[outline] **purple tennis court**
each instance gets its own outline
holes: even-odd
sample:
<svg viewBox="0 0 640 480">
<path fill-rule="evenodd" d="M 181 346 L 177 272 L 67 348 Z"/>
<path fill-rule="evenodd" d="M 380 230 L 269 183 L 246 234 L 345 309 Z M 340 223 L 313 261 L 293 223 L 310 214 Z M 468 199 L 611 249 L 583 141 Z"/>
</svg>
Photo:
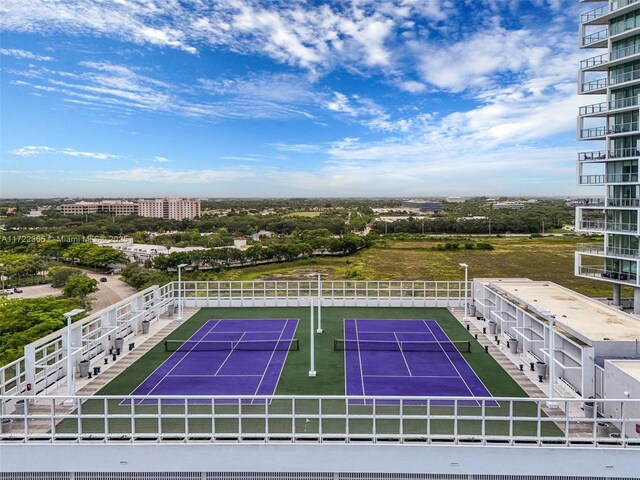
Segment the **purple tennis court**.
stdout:
<svg viewBox="0 0 640 480">
<path fill-rule="evenodd" d="M 344 319 L 345 379 L 347 395 L 366 396 L 434 396 L 491 397 L 490 393 L 460 353 L 458 342 L 452 342 L 435 320 L 357 319 Z M 469 401 L 467 405 L 474 406 L 479 405 L 478 401 Z M 442 405 L 450 403 L 443 400 Z"/>
<path fill-rule="evenodd" d="M 132 392 L 133 395 L 245 395 L 256 396 L 273 395 L 274 393 L 298 324 L 298 319 L 217 319 L 208 321 L 187 340 L 164 343 L 175 352 Z"/>
</svg>

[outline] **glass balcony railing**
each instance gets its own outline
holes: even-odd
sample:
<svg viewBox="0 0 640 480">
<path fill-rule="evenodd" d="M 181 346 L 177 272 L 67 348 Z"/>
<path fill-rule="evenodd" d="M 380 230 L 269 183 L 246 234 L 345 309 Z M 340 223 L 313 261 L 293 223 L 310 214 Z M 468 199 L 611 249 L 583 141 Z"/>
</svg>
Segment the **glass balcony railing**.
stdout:
<svg viewBox="0 0 640 480">
<path fill-rule="evenodd" d="M 599 208 L 605 206 L 605 199 L 601 197 L 593 197 L 591 198 L 583 198 L 579 200 L 577 206 L 587 208 Z"/>
<path fill-rule="evenodd" d="M 640 156 L 640 152 L 637 148 L 631 147 L 633 148 L 622 148 L 611 150 L 609 150 L 608 154 L 608 158 L 613 159 L 627 158 L 631 158 Z"/>
<path fill-rule="evenodd" d="M 611 51 L 611 53 L 606 53 L 583 60 L 580 63 L 580 68 L 585 69 L 601 65 L 640 53 L 640 44 L 634 44 Z"/>
<path fill-rule="evenodd" d="M 576 251 L 583 253 L 602 255 L 605 253 L 605 249 L 604 244 L 598 243 L 580 243 L 576 245 Z"/>
<path fill-rule="evenodd" d="M 582 39 L 582 46 L 585 47 L 606 40 L 610 37 L 616 36 L 633 29 L 640 28 L 640 17 L 635 17 L 621 22 L 618 22 L 610 26 L 609 28 L 597 31 L 584 36 Z"/>
<path fill-rule="evenodd" d="M 585 93 L 597 90 L 606 89 L 609 85 L 609 79 L 607 78 L 597 80 L 583 83 L 581 92 Z"/>
<path fill-rule="evenodd" d="M 638 121 L 634 122 L 629 122 L 610 125 L 607 130 L 607 134 L 615 134 L 631 132 L 638 132 Z"/>
<path fill-rule="evenodd" d="M 631 248 L 613 247 L 612 246 L 606 247 L 601 243 L 580 243 L 575 246 L 577 252 L 595 255 L 601 255 L 605 256 L 607 255 L 620 257 L 637 258 L 640 256 L 640 250 Z"/>
<path fill-rule="evenodd" d="M 587 276 L 597 278 L 601 278 L 615 280 L 632 284 L 636 284 L 637 278 L 637 274 L 624 272 L 608 270 L 601 266 L 579 266 L 578 271 L 579 275 Z"/>
<path fill-rule="evenodd" d="M 578 155 L 578 162 L 591 162 L 596 161 L 603 160 L 607 159 L 607 150 L 600 150 L 598 151 L 594 151 L 580 152 Z"/>
<path fill-rule="evenodd" d="M 582 39 L 582 46 L 586 47 L 592 44 L 602 41 L 606 40 L 609 36 L 609 29 L 604 29 L 584 36 Z"/>
<path fill-rule="evenodd" d="M 638 183 L 638 174 L 599 174 L 595 175 L 580 175 L 579 180 L 580 185 L 602 185 L 610 183 Z"/>
<path fill-rule="evenodd" d="M 610 232 L 633 233 L 637 233 L 638 229 L 637 223 L 626 223 L 606 222 L 602 220 L 592 220 L 584 221 L 584 220 L 579 223 L 580 230 L 586 231 L 603 232 L 609 231 Z"/>
<path fill-rule="evenodd" d="M 639 97 L 637 96 L 633 96 L 625 98 L 611 100 L 609 103 L 609 110 L 612 110 L 637 106 L 639 105 Z"/>
<path fill-rule="evenodd" d="M 598 231 L 603 232 L 605 231 L 606 223 L 603 221 L 581 221 L 579 227 L 580 225 L 580 230 L 593 231 Z"/>
<path fill-rule="evenodd" d="M 640 17 L 635 17 L 621 22 L 616 23 L 610 26 L 608 30 L 608 36 L 612 37 L 633 29 L 640 27 Z M 597 32 L 591 35 L 595 35 L 593 36 L 601 35 L 601 32 Z M 590 43 L 592 43 L 600 40 L 594 40 Z"/>
<path fill-rule="evenodd" d="M 580 130 L 580 134 L 579 139 L 585 139 L 597 137 L 603 137 L 607 134 L 609 129 L 606 127 L 597 127 L 593 128 L 585 129 Z"/>
<path fill-rule="evenodd" d="M 605 229 L 607 231 L 617 232 L 634 233 L 638 232 L 638 223 L 626 223 L 606 222 Z"/>
<path fill-rule="evenodd" d="M 619 256 L 632 258 L 636 258 L 640 257 L 640 249 L 636 249 L 617 247 L 613 247 L 611 246 L 606 249 L 606 254 L 614 256 Z"/>
<path fill-rule="evenodd" d="M 584 106 L 579 107 L 579 115 L 581 116 L 590 115 L 594 114 L 607 112 L 609 109 L 609 104 L 606 102 L 600 102 L 600 103 Z"/>
<path fill-rule="evenodd" d="M 580 19 L 581 23 L 585 23 L 593 20 L 608 14 L 617 10 L 624 7 L 637 2 L 639 0 L 615 0 L 608 4 L 603 6 L 585 13 L 581 15 Z"/>
<path fill-rule="evenodd" d="M 634 198 L 607 198 L 607 206 L 614 207 L 636 207 L 640 206 L 640 199 Z"/>
<path fill-rule="evenodd" d="M 640 69 L 629 72 L 624 72 L 613 75 L 608 78 L 602 78 L 597 80 L 586 82 L 582 84 L 582 92 L 586 93 L 597 90 L 600 90 L 610 86 L 618 85 L 624 83 L 634 81 L 640 79 Z"/>
<path fill-rule="evenodd" d="M 604 175 L 583 175 L 579 177 L 579 184 L 582 185 L 604 185 L 605 183 L 606 176 Z"/>
<path fill-rule="evenodd" d="M 592 20 L 605 15 L 609 13 L 609 5 L 605 5 L 603 6 L 585 13 L 581 14 L 580 19 L 581 23 L 585 23 Z"/>
</svg>

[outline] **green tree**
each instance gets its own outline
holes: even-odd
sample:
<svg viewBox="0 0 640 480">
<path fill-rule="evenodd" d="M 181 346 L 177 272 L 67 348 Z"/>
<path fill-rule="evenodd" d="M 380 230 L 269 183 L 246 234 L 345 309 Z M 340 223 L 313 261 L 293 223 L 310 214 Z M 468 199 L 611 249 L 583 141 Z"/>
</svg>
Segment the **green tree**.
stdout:
<svg viewBox="0 0 640 480">
<path fill-rule="evenodd" d="M 98 282 L 94 279 L 92 279 L 85 275 L 76 276 L 68 280 L 63 289 L 63 295 L 68 298 L 71 297 L 77 297 L 81 299 L 85 298 L 90 294 L 98 290 Z"/>
<path fill-rule="evenodd" d="M 61 266 L 59 267 L 53 267 L 49 269 L 48 274 L 48 278 L 51 283 L 52 287 L 60 288 L 64 287 L 67 282 L 71 279 L 78 276 L 82 275 L 83 273 L 81 269 L 70 267 Z"/>
</svg>

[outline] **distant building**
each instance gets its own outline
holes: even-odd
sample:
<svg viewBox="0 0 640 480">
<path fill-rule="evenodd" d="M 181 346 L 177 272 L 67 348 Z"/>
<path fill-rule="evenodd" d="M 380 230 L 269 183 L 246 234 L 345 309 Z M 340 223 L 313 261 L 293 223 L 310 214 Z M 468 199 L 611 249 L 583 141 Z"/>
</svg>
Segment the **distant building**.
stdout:
<svg viewBox="0 0 640 480">
<path fill-rule="evenodd" d="M 441 202 L 432 201 L 424 200 L 407 200 L 402 203 L 403 207 L 410 209 L 417 209 L 422 212 L 428 212 L 433 213 L 440 212 L 443 208 Z"/>
<path fill-rule="evenodd" d="M 247 248 L 247 239 L 244 237 L 235 237 L 234 240 L 234 247 L 242 250 Z"/>
<path fill-rule="evenodd" d="M 161 199 L 142 199 L 138 200 L 138 214 L 145 217 L 160 218 L 177 220 L 190 219 L 201 216 L 201 204 L 200 200 L 171 198 L 163 198 Z"/>
<path fill-rule="evenodd" d="M 455 196 L 448 196 L 450 197 L 446 197 L 446 201 L 450 203 L 463 203 L 467 200 L 463 197 Z"/>
<path fill-rule="evenodd" d="M 58 207 L 58 210 L 65 215 L 81 215 L 103 213 L 108 213 L 117 216 L 123 216 L 135 214 L 138 212 L 138 205 L 134 202 L 119 200 L 105 200 L 96 202 L 81 201 L 70 204 L 63 204 Z"/>
<path fill-rule="evenodd" d="M 524 204 L 520 202 L 508 201 L 504 201 L 506 202 L 498 202 L 493 204 L 492 207 L 494 209 L 520 209 L 524 207 Z"/>
<path fill-rule="evenodd" d="M 190 247 L 166 247 L 162 245 L 144 244 L 133 243 L 133 238 L 127 237 L 120 241 L 114 241 L 99 239 L 94 239 L 93 242 L 100 245 L 109 246 L 124 253 L 128 258 L 132 262 L 143 264 L 146 260 L 150 260 L 160 255 L 167 255 L 178 252 L 187 252 L 197 250 L 206 250 L 205 247 L 192 246 Z"/>
<path fill-rule="evenodd" d="M 62 214 L 69 215 L 80 215 L 106 213 L 116 216 L 123 216 L 135 214 L 145 217 L 179 220 L 186 219 L 191 219 L 200 216 L 200 200 L 169 198 L 163 198 L 161 199 L 141 199 L 136 202 L 121 200 L 83 201 L 61 205 L 57 208 Z"/>
</svg>

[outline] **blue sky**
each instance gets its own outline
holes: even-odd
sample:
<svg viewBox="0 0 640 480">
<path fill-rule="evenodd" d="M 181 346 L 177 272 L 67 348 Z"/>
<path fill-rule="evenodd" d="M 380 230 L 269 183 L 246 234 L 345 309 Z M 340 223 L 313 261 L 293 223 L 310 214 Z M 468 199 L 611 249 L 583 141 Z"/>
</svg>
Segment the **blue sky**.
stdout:
<svg viewBox="0 0 640 480">
<path fill-rule="evenodd" d="M 4 0 L 0 6 L 1 52 L 0 197 L 84 196 L 125 197 L 169 195 L 206 197 L 293 196 L 591 195 L 593 191 L 575 186 L 576 152 L 597 147 L 574 141 L 578 103 L 595 103 L 598 99 L 579 99 L 576 93 L 578 59 L 591 56 L 577 49 L 577 18 L 584 6 L 573 0 L 354 0 L 350 1 L 162 0 Z"/>
</svg>

